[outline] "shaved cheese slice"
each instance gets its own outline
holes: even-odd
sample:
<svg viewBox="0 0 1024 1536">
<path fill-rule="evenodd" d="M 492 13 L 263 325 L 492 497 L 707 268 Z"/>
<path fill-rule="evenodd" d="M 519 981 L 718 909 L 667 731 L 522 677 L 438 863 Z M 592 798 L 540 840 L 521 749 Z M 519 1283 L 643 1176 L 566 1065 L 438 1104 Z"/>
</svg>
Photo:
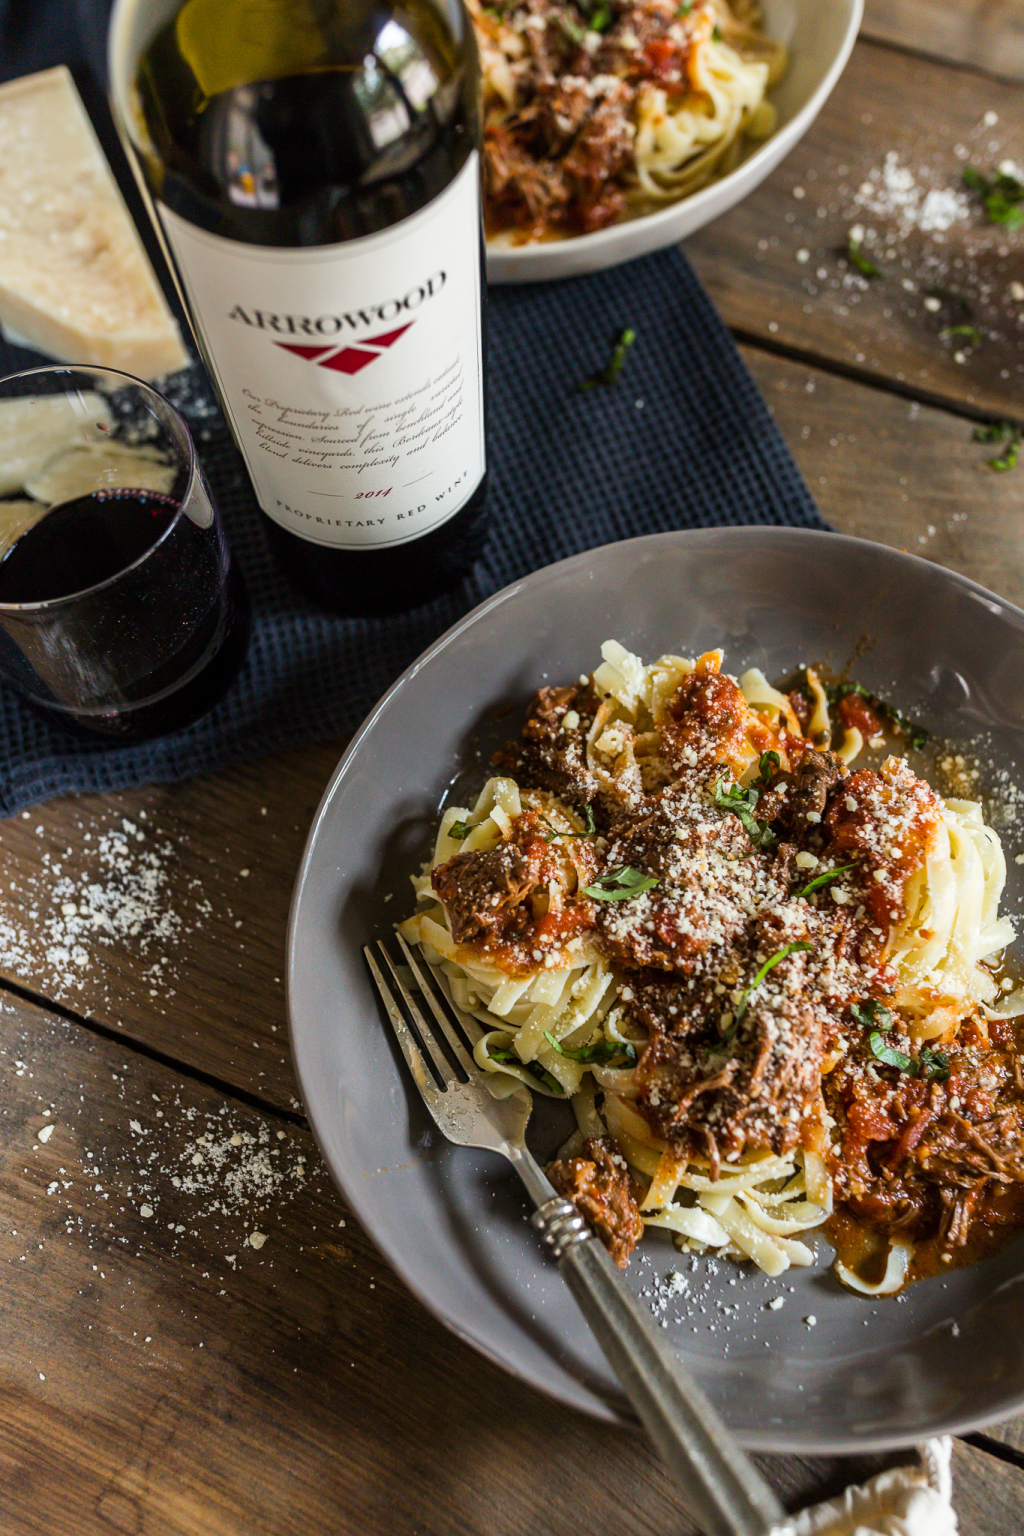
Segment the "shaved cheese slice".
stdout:
<svg viewBox="0 0 1024 1536">
<path fill-rule="evenodd" d="M 55 456 L 26 482 L 26 490 L 39 501 L 50 504 L 69 501 L 101 489 L 129 488 L 169 494 L 178 471 L 158 453 L 152 450 L 114 442 L 81 443 Z"/>
<path fill-rule="evenodd" d="M 148 379 L 186 367 L 188 360 L 181 338 L 67 69 L 60 67 L 10 82 L 0 89 L 0 321 L 6 330 L 60 361 L 113 367 Z"/>
<path fill-rule="evenodd" d="M 73 395 L 58 395 L 4 400 L 0 401 L 0 496 L 24 490 L 29 482 L 55 454 L 95 437 L 97 427 L 110 428 L 113 424 L 109 408 L 98 392 L 81 392 Z"/>
<path fill-rule="evenodd" d="M 710 1247 L 719 1248 L 726 1246 L 730 1240 L 729 1234 L 710 1213 L 698 1206 L 688 1207 L 673 1206 L 655 1215 L 644 1215 L 644 1226 L 671 1230 Z"/>
<path fill-rule="evenodd" d="M 912 1249 L 906 1245 L 894 1244 L 889 1253 L 885 1272 L 881 1280 L 875 1285 L 870 1285 L 859 1278 L 837 1258 L 834 1262 L 834 1271 L 837 1277 L 847 1288 L 866 1295 L 888 1295 L 899 1291 L 903 1286 L 912 1255 Z"/>
</svg>

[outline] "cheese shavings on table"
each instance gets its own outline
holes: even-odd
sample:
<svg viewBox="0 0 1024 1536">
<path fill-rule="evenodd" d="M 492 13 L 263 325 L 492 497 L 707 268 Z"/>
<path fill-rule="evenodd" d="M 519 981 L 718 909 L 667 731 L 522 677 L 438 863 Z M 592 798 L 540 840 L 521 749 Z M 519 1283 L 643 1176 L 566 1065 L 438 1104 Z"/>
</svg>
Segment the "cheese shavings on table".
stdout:
<svg viewBox="0 0 1024 1536">
<path fill-rule="evenodd" d="M 0 86 L 0 323 L 11 340 L 21 341 L 61 361 L 111 367 L 151 380 L 186 367 L 189 357 L 67 68 L 59 67 Z"/>
</svg>

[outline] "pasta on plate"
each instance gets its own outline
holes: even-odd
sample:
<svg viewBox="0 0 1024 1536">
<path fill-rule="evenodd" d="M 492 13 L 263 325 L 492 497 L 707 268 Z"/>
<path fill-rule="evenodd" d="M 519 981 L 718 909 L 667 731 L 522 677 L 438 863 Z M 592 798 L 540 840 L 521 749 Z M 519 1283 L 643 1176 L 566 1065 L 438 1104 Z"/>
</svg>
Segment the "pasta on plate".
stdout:
<svg viewBox="0 0 1024 1536">
<path fill-rule="evenodd" d="M 767 138 L 775 128 L 775 113 L 765 94 L 786 69 L 785 51 L 763 33 L 758 7 L 749 0 L 524 0 L 499 0 L 495 6 L 469 0 L 483 70 L 485 202 L 489 237 L 501 245 L 589 232 L 686 196 L 737 165 L 745 141 Z"/>
<path fill-rule="evenodd" d="M 578 1128 L 549 1170 L 623 1264 L 645 1227 L 669 1229 L 678 1247 L 750 1259 L 771 1275 L 813 1259 L 804 1235 L 823 1224 L 837 1250 L 836 1273 L 850 1288 L 876 1295 L 986 1253 L 1024 1224 L 1024 1078 L 1016 1017 L 1024 1008 L 993 970 L 1014 931 L 998 910 L 1006 872 L 999 840 L 975 802 L 942 798 L 886 745 L 919 746 L 919 729 L 855 684 L 826 688 L 811 668 L 785 693 L 752 668 L 737 681 L 721 671 L 721 653 L 643 661 L 610 641 L 596 670 L 573 687 L 540 689 L 519 739 L 502 750 L 474 806 L 445 809 L 429 866 L 414 881 L 419 905 L 400 929 L 444 975 L 452 1001 L 481 1025 L 474 1053 L 500 1095 L 520 1087 L 570 1101 Z M 876 766 L 854 766 L 868 747 Z"/>
</svg>

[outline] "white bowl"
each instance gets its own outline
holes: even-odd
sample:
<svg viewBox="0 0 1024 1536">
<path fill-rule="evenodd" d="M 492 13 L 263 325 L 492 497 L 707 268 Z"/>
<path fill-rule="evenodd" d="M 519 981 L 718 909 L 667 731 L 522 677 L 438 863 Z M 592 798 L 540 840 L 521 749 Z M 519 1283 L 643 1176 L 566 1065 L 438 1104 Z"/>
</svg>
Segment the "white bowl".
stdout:
<svg viewBox="0 0 1024 1536">
<path fill-rule="evenodd" d="M 861 21 L 864 0 L 762 0 L 768 34 L 786 45 L 790 53 L 788 72 L 770 96 L 779 116 L 775 134 L 755 149 L 733 171 L 690 196 L 656 211 L 590 234 L 514 248 L 487 247 L 487 277 L 493 283 L 526 282 L 568 277 L 608 268 L 679 241 L 731 208 L 765 179 L 808 130 L 833 89 L 850 55 Z"/>
</svg>

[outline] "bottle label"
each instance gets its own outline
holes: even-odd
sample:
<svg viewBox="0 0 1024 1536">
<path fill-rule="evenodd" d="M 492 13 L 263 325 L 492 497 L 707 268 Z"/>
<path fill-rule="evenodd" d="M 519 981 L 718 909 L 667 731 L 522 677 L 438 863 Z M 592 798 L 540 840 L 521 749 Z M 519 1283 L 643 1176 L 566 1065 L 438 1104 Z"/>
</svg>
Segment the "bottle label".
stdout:
<svg viewBox="0 0 1024 1536">
<path fill-rule="evenodd" d="M 316 543 L 342 548 L 386 547 L 412 541 L 455 515 L 478 488 L 485 466 L 482 384 L 479 165 L 475 151 L 454 181 L 426 208 L 380 233 L 329 246 L 290 249 L 247 245 L 202 231 L 159 203 L 158 210 L 204 348 L 263 511 L 288 530 Z"/>
</svg>

